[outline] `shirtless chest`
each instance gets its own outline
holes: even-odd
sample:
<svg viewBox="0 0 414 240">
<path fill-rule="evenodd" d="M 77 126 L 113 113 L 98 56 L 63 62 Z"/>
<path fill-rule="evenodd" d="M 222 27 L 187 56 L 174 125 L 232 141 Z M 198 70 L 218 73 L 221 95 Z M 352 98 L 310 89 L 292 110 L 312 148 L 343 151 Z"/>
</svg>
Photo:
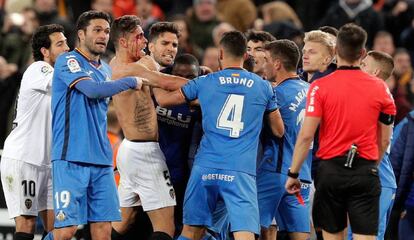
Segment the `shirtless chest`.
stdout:
<svg viewBox="0 0 414 240">
<path fill-rule="evenodd" d="M 145 86 L 139 91 L 132 90 L 126 91 L 115 96 L 113 98 L 116 109 L 117 115 L 125 137 L 129 140 L 156 141 L 158 140 L 158 131 L 157 118 L 149 87 Z"/>
</svg>

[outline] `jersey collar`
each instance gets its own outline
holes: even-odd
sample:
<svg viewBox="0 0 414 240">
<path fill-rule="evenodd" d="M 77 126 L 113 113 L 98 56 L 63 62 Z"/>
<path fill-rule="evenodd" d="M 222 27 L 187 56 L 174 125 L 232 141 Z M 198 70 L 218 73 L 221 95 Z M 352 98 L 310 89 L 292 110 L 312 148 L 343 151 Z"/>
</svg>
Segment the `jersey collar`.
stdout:
<svg viewBox="0 0 414 240">
<path fill-rule="evenodd" d="M 76 53 L 77 52 L 83 57 L 92 65 L 96 68 L 99 68 L 101 65 L 101 61 L 99 61 L 101 60 L 95 61 L 89 58 L 85 52 L 78 48 L 75 48 Z"/>
<path fill-rule="evenodd" d="M 360 67 L 358 66 L 341 66 L 336 69 L 338 70 L 360 70 Z"/>
</svg>

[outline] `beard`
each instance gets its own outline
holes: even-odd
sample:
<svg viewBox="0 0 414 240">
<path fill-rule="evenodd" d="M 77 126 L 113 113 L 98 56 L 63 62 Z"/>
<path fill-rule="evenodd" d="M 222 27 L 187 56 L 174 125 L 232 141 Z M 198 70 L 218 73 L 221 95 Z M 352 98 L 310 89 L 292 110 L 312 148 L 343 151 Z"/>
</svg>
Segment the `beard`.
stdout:
<svg viewBox="0 0 414 240">
<path fill-rule="evenodd" d="M 86 47 L 90 53 L 96 56 L 100 56 L 102 54 L 106 52 L 106 46 L 103 50 L 94 45 L 95 44 L 91 41 L 86 41 L 85 44 Z"/>
</svg>

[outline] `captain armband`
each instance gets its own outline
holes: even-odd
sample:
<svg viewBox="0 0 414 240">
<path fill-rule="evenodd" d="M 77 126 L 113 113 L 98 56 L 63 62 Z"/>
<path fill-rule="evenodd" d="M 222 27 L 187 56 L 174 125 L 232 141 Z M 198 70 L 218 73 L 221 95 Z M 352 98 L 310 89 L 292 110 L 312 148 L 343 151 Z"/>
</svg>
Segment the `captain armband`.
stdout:
<svg viewBox="0 0 414 240">
<path fill-rule="evenodd" d="M 379 121 L 384 124 L 386 125 L 390 125 L 394 123 L 395 117 L 395 115 L 387 114 L 381 112 L 379 117 Z"/>
</svg>

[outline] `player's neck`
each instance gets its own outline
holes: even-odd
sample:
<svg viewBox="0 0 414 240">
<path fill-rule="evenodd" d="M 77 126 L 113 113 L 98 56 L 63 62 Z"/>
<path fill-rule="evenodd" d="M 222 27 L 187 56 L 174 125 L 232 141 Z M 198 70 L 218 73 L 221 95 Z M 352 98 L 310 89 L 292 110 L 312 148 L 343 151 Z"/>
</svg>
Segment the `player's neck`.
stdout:
<svg viewBox="0 0 414 240">
<path fill-rule="evenodd" d="M 322 73 L 326 71 L 327 69 L 327 67 L 323 67 L 315 71 L 307 72 L 307 81 L 310 81 L 313 77 L 316 72 Z"/>
<path fill-rule="evenodd" d="M 231 68 L 242 68 L 243 66 L 243 60 L 227 59 L 223 59 L 221 62 L 222 69 Z"/>
<path fill-rule="evenodd" d="M 360 59 L 356 60 L 358 61 L 352 61 L 354 62 L 347 61 L 343 59 L 338 56 L 337 57 L 337 65 L 338 69 L 340 67 L 360 67 Z"/>
<path fill-rule="evenodd" d="M 282 71 L 281 72 L 277 74 L 275 81 L 276 85 L 278 85 L 284 81 L 288 79 L 298 77 L 297 73 L 296 72 L 292 72 Z"/>
<path fill-rule="evenodd" d="M 99 62 L 100 56 L 101 55 L 96 55 L 90 52 L 86 47 L 80 46 L 78 48 L 81 52 L 84 55 L 90 60 L 94 61 Z"/>
<path fill-rule="evenodd" d="M 138 61 L 138 60 L 133 58 L 128 55 L 126 51 L 117 51 L 116 54 L 116 58 L 119 63 L 130 63 Z"/>
</svg>

